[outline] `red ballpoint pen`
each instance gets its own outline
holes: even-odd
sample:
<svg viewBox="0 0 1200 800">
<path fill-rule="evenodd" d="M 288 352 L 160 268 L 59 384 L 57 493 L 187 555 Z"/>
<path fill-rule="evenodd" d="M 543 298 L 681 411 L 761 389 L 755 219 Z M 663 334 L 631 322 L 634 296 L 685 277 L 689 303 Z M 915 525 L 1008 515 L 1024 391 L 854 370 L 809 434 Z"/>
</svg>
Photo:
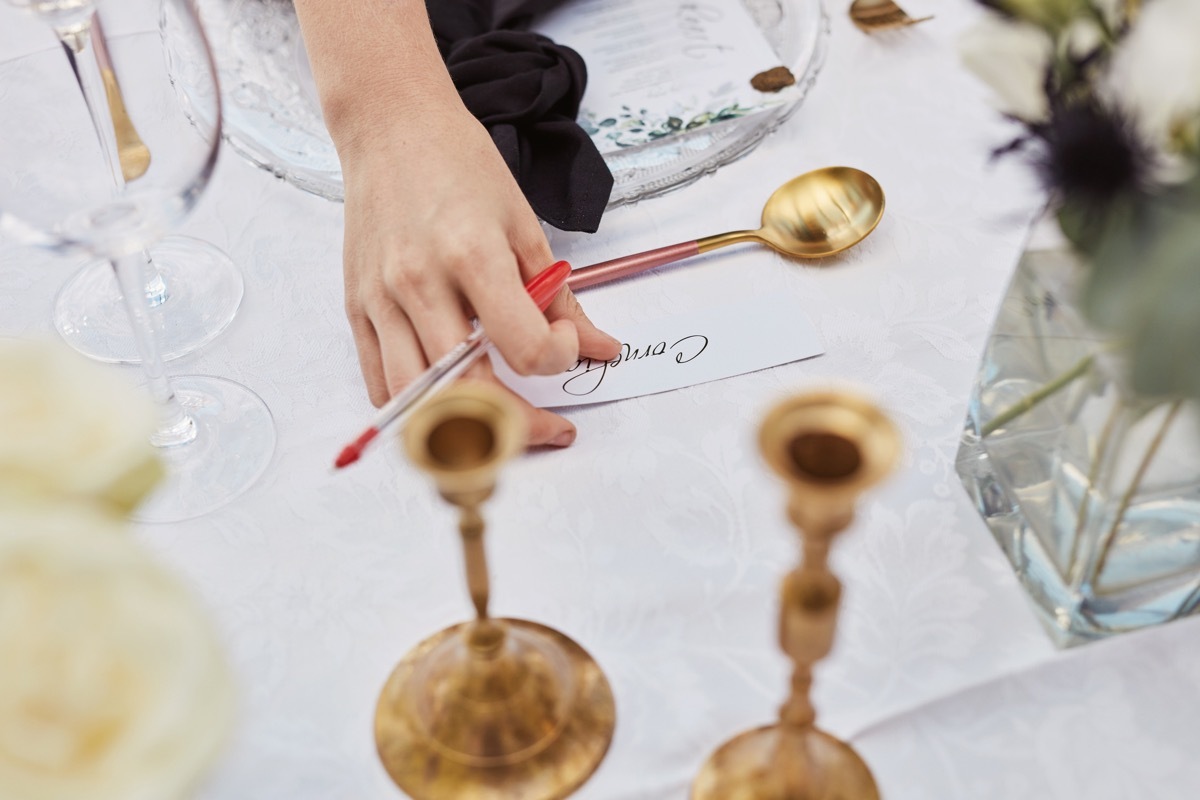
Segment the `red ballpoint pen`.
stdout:
<svg viewBox="0 0 1200 800">
<path fill-rule="evenodd" d="M 369 427 L 342 450 L 335 462 L 335 468 L 340 469 L 358 461 L 366 447 L 389 425 L 399 420 L 461 375 L 487 351 L 492 343 L 482 327 L 477 327 L 469 336 L 431 366 L 407 387 L 396 394 L 379 410 Z M 544 270 L 528 282 L 525 288 L 539 308 L 544 312 L 571 275 L 571 267 L 566 261 L 559 261 Z"/>
</svg>

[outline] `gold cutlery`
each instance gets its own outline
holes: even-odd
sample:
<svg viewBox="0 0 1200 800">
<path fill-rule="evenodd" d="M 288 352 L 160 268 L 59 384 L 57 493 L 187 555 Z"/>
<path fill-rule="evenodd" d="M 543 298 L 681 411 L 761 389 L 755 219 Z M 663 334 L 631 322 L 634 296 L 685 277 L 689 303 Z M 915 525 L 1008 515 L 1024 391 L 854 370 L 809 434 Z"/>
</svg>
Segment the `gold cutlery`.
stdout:
<svg viewBox="0 0 1200 800">
<path fill-rule="evenodd" d="M 568 279 L 568 287 L 577 290 L 636 274 L 662 265 L 734 244 L 750 242 L 764 244 L 785 255 L 807 259 L 827 257 L 843 251 L 864 240 L 881 221 L 885 205 L 884 193 L 877 181 L 867 173 L 851 167 L 826 167 L 794 178 L 777 189 L 766 202 L 762 214 L 762 225 L 759 229 L 729 232 L 631 255 L 575 270 Z"/>
</svg>

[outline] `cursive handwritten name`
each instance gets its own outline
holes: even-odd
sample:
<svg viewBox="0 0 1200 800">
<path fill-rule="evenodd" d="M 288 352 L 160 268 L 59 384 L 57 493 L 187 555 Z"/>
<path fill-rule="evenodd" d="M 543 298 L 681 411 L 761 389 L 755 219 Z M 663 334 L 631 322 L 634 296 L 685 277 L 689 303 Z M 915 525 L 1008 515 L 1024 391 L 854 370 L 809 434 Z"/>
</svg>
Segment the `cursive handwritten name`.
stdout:
<svg viewBox="0 0 1200 800">
<path fill-rule="evenodd" d="M 719 8 L 705 3 L 691 0 L 680 4 L 677 13 L 680 32 L 684 40 L 683 54 L 692 59 L 703 60 L 712 54 L 724 52 L 732 48 L 713 40 L 710 34 L 711 27 L 721 22 L 724 15 Z"/>
<path fill-rule="evenodd" d="M 611 361 L 599 361 L 588 358 L 581 358 L 565 374 L 569 376 L 562 384 L 563 391 L 571 395 L 580 397 L 592 394 L 601 386 L 609 371 L 619 367 L 626 363 L 673 354 L 673 363 L 686 364 L 695 360 L 706 350 L 709 340 L 707 336 L 696 334 L 683 337 L 669 345 L 663 341 L 641 348 L 634 348 L 628 343 L 622 344 L 621 352 Z"/>
</svg>

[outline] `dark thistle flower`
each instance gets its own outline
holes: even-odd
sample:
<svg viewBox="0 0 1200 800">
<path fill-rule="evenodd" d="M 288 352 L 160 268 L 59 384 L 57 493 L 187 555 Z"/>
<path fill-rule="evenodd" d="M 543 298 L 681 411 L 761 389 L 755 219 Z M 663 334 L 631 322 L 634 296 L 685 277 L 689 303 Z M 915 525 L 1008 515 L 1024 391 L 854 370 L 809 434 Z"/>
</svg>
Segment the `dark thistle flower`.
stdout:
<svg viewBox="0 0 1200 800">
<path fill-rule="evenodd" d="M 1043 143 L 1035 162 L 1043 183 L 1064 201 L 1090 214 L 1102 214 L 1114 201 L 1145 193 L 1151 185 L 1152 156 L 1150 150 L 1138 137 L 1131 124 L 1118 111 L 1107 110 L 1091 99 L 1062 105 L 1053 104 L 1049 121 L 1035 126 L 1034 133 Z"/>
</svg>

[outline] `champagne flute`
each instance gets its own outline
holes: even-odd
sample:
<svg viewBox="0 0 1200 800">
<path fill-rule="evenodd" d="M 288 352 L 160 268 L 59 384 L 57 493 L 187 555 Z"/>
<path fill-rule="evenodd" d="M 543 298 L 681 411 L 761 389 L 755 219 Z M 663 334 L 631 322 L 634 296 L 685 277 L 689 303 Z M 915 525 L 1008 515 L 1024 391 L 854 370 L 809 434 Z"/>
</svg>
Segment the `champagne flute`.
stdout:
<svg viewBox="0 0 1200 800">
<path fill-rule="evenodd" d="M 258 396 L 240 384 L 213 376 L 166 377 L 154 310 L 145 293 L 146 250 L 191 211 L 212 176 L 220 140 L 220 99 L 212 58 L 192 0 L 12 0 L 0 9 L 0 117 L 5 145 L 0 150 L 0 233 L 31 244 L 106 260 L 116 275 L 149 389 L 160 410 L 160 424 L 152 439 L 168 469 L 168 477 L 137 515 L 148 522 L 187 519 L 218 508 L 246 490 L 266 470 L 276 439 L 270 412 Z M 100 72 L 93 44 L 93 11 L 103 17 L 111 38 L 108 43 L 129 108 L 136 109 L 139 135 L 154 155 L 144 174 L 132 181 L 118 180 L 119 159 L 113 159 L 117 136 L 110 114 L 96 102 L 95 81 Z M 37 42 L 51 36 L 42 20 L 50 21 L 59 35 L 74 38 L 74 71 L 55 46 L 40 47 Z M 174 73 L 180 70 L 205 90 L 191 93 L 187 106 L 177 97 Z M 163 39 L 171 39 L 174 48 L 165 51 Z"/>
<path fill-rule="evenodd" d="M 209 243 L 189 237 L 174 235 L 158 240 L 144 251 L 144 293 L 155 312 L 152 317 L 159 331 L 160 356 L 167 361 L 189 353 L 215 338 L 234 319 L 243 295 L 243 276 L 224 252 Z M 92 0 L 7 0 L 40 16 L 60 42 L 105 149 L 114 184 L 119 187 L 143 177 L 154 158 L 131 119 L 99 18 L 93 16 Z M 53 324 L 65 341 L 85 356 L 111 363 L 139 363 L 141 357 L 124 308 L 121 293 L 106 259 L 95 259 L 85 264 L 61 289 L 54 304 Z"/>
</svg>

